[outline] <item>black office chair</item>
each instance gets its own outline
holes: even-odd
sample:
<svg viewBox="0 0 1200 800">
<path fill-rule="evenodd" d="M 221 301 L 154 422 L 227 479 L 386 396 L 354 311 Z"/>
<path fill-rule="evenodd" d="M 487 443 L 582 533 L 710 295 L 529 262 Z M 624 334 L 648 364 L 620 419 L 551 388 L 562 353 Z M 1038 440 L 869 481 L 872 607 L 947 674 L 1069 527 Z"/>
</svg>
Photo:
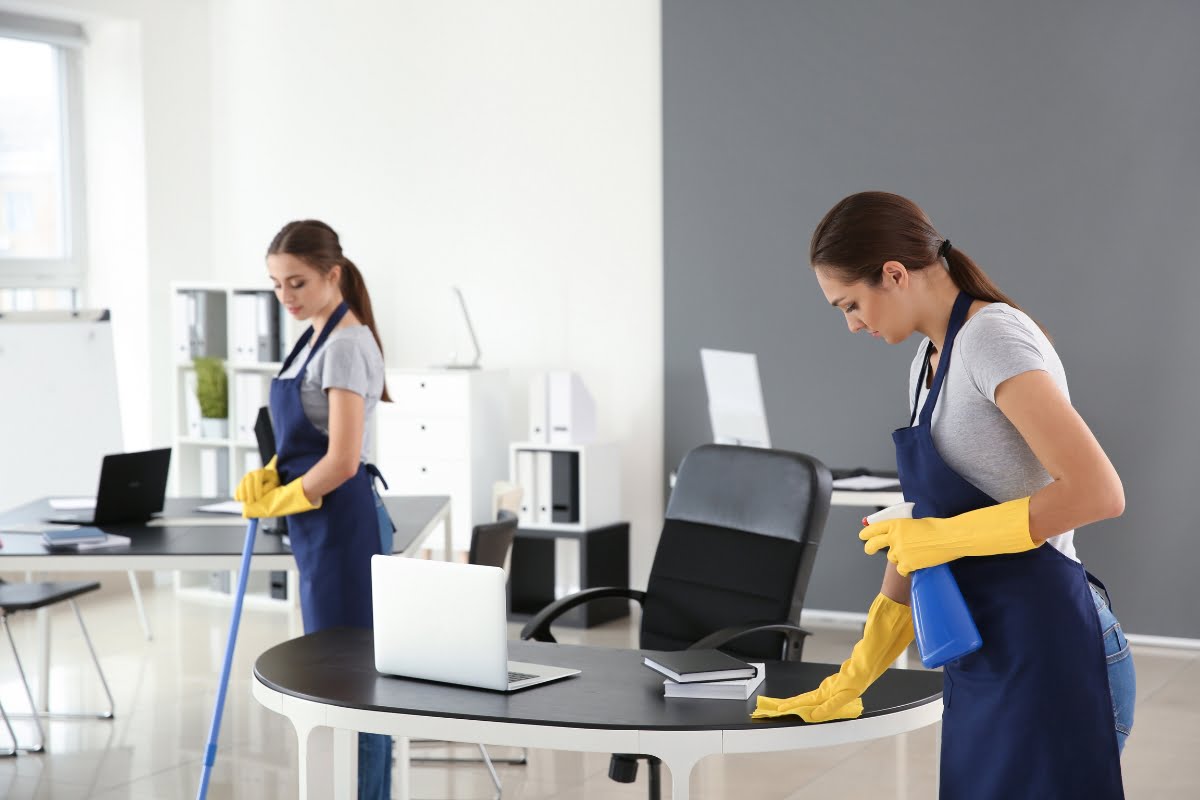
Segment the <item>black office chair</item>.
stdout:
<svg viewBox="0 0 1200 800">
<path fill-rule="evenodd" d="M 680 466 L 645 592 L 621 587 L 592 588 L 561 599 L 542 610 L 523 628 L 521 639 L 555 642 L 550 627 L 553 621 L 571 608 L 596 599 L 622 597 L 638 601 L 643 607 L 640 635 L 641 649 L 670 650 L 716 648 L 746 660 L 800 660 L 806 631 L 797 626 L 831 499 L 831 473 L 818 459 L 786 451 L 719 445 L 705 445 L 688 452 Z M 650 798 L 660 797 L 660 760 L 646 755 L 616 754 L 610 762 L 609 778 L 626 784 L 635 781 L 639 758 L 650 763 Z"/>
<path fill-rule="evenodd" d="M 501 568 L 505 568 L 518 527 L 518 516 L 511 511 L 500 509 L 496 522 L 473 526 L 468 555 L 468 563 Z M 480 758 L 438 757 L 411 757 L 409 763 L 482 763 L 486 766 L 495 789 L 494 800 L 499 800 L 502 795 L 502 785 L 494 766 L 494 761 L 488 753 L 485 746 L 479 745 Z M 495 759 L 495 762 L 511 764 L 526 764 L 527 754 L 523 749 L 521 757 L 509 759 Z M 436 740 L 417 740 L 413 744 L 442 744 Z"/>
</svg>

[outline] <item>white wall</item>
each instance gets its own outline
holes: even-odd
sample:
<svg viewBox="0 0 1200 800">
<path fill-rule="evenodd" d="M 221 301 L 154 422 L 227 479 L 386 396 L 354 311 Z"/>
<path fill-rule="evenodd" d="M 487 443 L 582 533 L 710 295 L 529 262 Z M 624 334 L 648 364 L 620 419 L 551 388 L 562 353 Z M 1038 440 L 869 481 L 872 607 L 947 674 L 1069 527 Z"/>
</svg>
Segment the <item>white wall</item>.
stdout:
<svg viewBox="0 0 1200 800">
<path fill-rule="evenodd" d="M 333 225 L 368 281 L 390 366 L 423 366 L 443 360 L 456 345 L 448 288 L 458 284 L 466 295 L 483 348 L 485 367 L 511 370 L 515 438 L 524 432 L 527 380 L 534 370 L 560 367 L 578 370 L 596 397 L 602 436 L 622 442 L 624 514 L 633 522 L 633 583 L 643 586 L 662 520 L 662 337 L 661 126 L 659 4 L 645 0 L 388 2 L 337 4 L 327 0 L 213 0 L 212 247 L 218 280 L 266 281 L 262 254 L 273 233 L 288 219 L 317 216 Z"/>
<path fill-rule="evenodd" d="M 602 436 L 622 442 L 624 514 L 633 522 L 634 584 L 643 584 L 660 528 L 662 509 L 662 299 L 660 31 L 658 3 L 644 0 L 385 2 L 334 3 L 330 0 L 62 0 L 50 4 L 0 0 L 1 8 L 83 21 L 92 39 L 85 62 L 91 277 L 85 302 L 112 306 L 127 447 L 171 442 L 168 294 L 171 280 L 265 281 L 262 254 L 272 234 L 288 219 L 311 216 L 331 222 L 369 281 L 390 366 L 425 366 L 466 350 L 448 291 L 456 283 L 466 294 L 489 368 L 506 368 L 512 376 L 514 439 L 524 434 L 527 378 L 537 369 L 570 368 L 579 371 L 597 399 Z"/>
</svg>

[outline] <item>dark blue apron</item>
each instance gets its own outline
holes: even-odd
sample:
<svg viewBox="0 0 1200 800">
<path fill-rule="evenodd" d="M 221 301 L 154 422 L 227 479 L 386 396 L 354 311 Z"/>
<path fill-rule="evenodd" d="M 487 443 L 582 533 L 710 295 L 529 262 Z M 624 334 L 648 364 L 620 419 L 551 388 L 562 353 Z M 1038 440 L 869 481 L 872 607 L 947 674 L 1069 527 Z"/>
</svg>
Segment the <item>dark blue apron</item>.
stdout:
<svg viewBox="0 0 1200 800">
<path fill-rule="evenodd" d="M 299 571 L 301 608 L 305 634 L 340 626 L 373 628 L 370 557 L 381 552 L 380 523 L 367 467 L 361 463 L 356 474 L 324 497 L 321 508 L 288 516 L 288 534 Z M 270 404 L 277 455 L 277 470 L 284 485 L 306 473 L 328 450 L 329 438 L 309 421 L 301 403 L 301 385 L 309 363 L 345 314 L 348 308 L 344 302 L 330 317 L 294 379 L 274 378 L 270 390 Z M 313 336 L 311 326 L 301 337 L 283 365 L 282 375 Z"/>
<path fill-rule="evenodd" d="M 945 666 L 940 795 L 943 800 L 1012 800 L 1018 798 L 1109 800 L 1124 797 L 1102 634 L 1083 567 L 1048 544 L 1020 554 L 962 558 L 949 563 L 984 642 L 979 650 Z M 899 475 L 905 499 L 915 504 L 912 516 L 946 518 L 998 503 L 945 464 L 934 444 L 931 431 L 933 412 L 949 367 L 954 341 L 973 299 L 961 292 L 954 305 L 941 356 L 917 425 L 912 425 L 933 348 L 929 346 L 918 382 L 910 426 L 893 432 Z"/>
</svg>

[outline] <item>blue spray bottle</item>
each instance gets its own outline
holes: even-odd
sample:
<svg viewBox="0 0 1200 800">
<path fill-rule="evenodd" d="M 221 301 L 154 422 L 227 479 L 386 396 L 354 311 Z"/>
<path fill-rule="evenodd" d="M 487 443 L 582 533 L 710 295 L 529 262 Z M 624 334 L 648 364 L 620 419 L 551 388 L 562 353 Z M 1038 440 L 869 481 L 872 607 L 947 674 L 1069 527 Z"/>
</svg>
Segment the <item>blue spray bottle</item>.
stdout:
<svg viewBox="0 0 1200 800">
<path fill-rule="evenodd" d="M 948 565 L 944 564 L 913 571 L 911 575 L 911 609 L 915 634 L 922 662 L 926 668 L 937 668 L 977 650 L 982 644 L 982 640 L 961 592 Z M 888 507 L 863 519 L 865 525 L 890 519 L 911 518 L 914 503 L 907 502 Z"/>
</svg>

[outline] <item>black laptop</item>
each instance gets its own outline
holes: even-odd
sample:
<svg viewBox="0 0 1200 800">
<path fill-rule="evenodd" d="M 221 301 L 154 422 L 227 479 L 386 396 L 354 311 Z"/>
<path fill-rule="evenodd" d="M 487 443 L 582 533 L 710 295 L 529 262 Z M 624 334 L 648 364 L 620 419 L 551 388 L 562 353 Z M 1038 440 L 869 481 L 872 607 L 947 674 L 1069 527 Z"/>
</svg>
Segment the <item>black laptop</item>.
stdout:
<svg viewBox="0 0 1200 800">
<path fill-rule="evenodd" d="M 170 447 L 146 451 L 106 455 L 103 459 L 94 512 L 84 512 L 77 515 L 66 514 L 46 520 L 52 523 L 73 524 L 94 526 L 110 524 L 144 522 L 163 510 L 171 451 Z"/>
</svg>

